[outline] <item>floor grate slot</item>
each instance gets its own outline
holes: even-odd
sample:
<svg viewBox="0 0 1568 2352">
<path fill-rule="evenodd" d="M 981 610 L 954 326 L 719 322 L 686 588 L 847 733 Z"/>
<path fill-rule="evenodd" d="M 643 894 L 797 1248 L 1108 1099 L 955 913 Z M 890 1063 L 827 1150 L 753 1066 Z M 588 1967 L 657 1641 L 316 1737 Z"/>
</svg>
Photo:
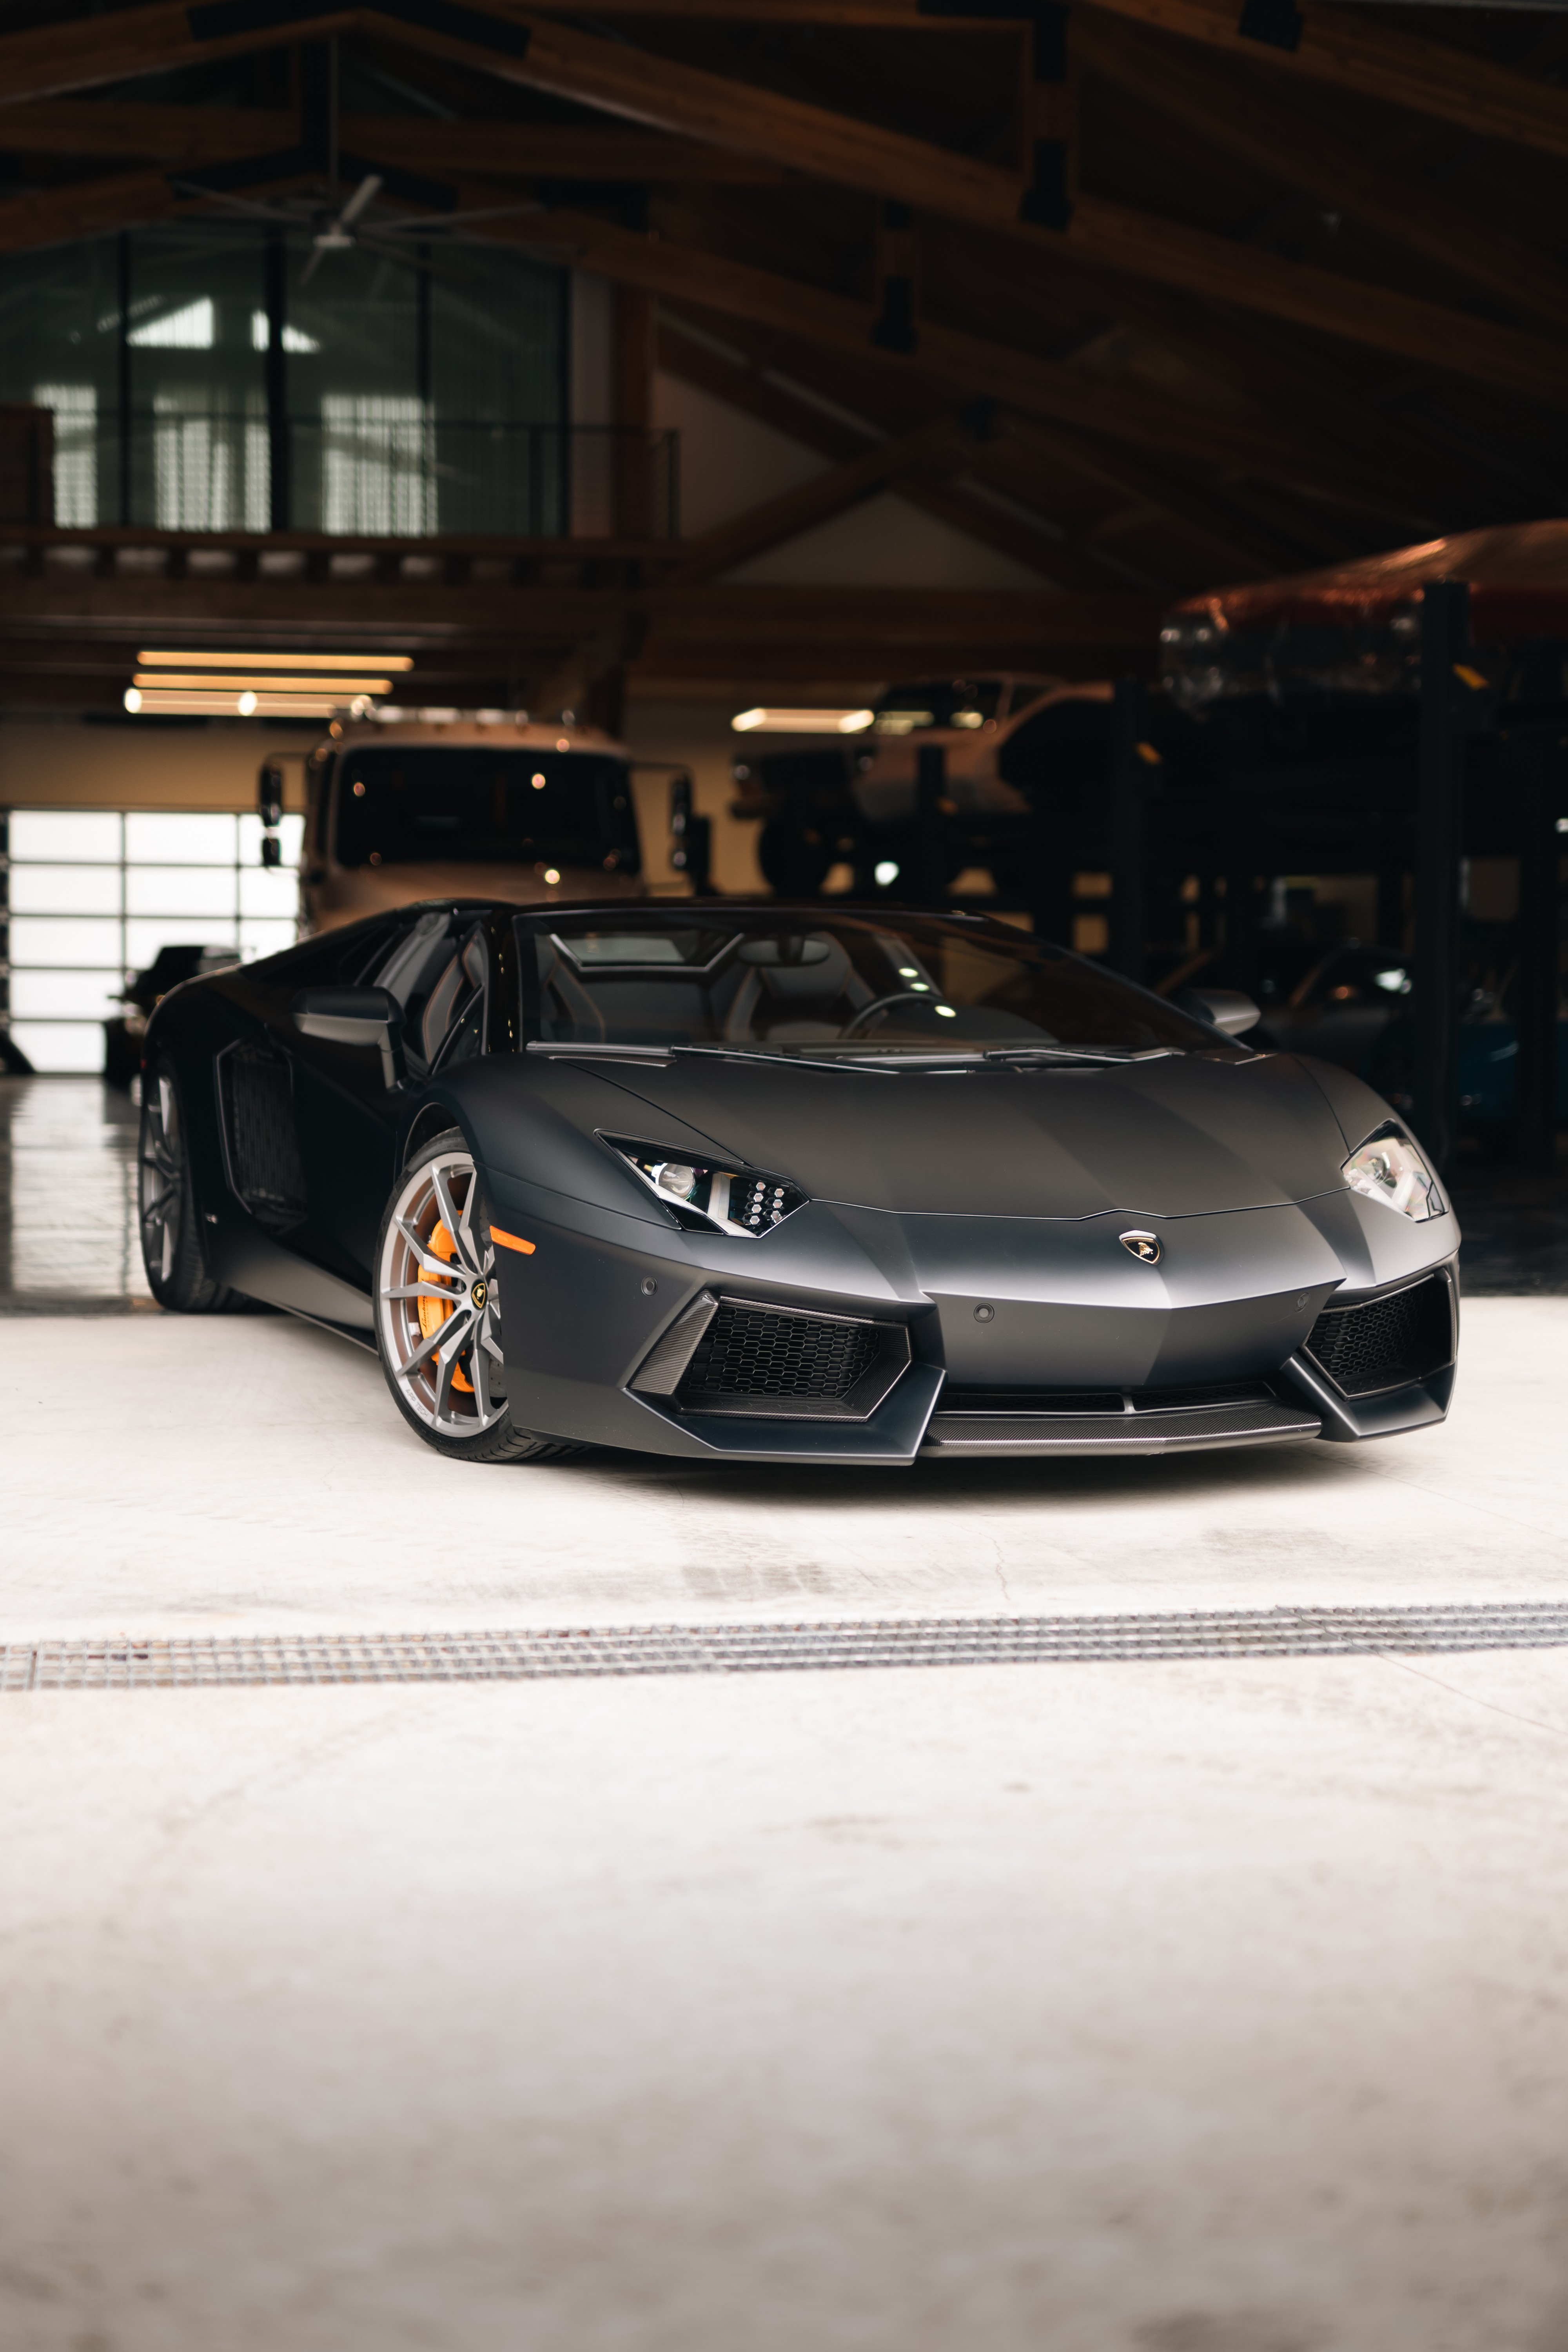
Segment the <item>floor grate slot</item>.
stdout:
<svg viewBox="0 0 1568 2352">
<path fill-rule="evenodd" d="M 533 1680 L 556 1678 L 1064 1663 L 1440 1653 L 1568 1646 L 1568 1601 L 1376 1607 L 1308 1607 L 1136 1614 L 889 1619 L 760 1623 L 670 1624 L 468 1632 L 52 1641 L 0 1646 L 0 1692 Z"/>
</svg>

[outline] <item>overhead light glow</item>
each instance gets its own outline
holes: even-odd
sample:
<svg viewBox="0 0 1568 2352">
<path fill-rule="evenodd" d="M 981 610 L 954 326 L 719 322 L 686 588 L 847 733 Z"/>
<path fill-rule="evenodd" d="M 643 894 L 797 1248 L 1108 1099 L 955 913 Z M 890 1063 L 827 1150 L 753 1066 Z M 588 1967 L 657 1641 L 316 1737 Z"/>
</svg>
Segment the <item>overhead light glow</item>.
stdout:
<svg viewBox="0 0 1568 2352">
<path fill-rule="evenodd" d="M 122 702 L 128 712 L 148 715 L 330 719 L 345 713 L 352 718 L 364 717 L 371 707 L 365 698 L 348 699 L 314 693 L 268 693 L 265 691 L 167 690 L 132 688 L 126 690 Z"/>
<path fill-rule="evenodd" d="M 733 732 L 820 733 L 851 734 L 863 731 L 872 725 L 874 714 L 869 709 L 773 708 L 758 706 L 735 715 L 731 721 Z"/>
<path fill-rule="evenodd" d="M 879 887 L 886 887 L 896 882 L 900 875 L 900 867 L 896 862 L 886 860 L 877 864 L 873 870 L 873 879 Z"/>
<path fill-rule="evenodd" d="M 345 699 L 389 691 L 393 681 L 389 676 L 315 677 L 306 674 L 290 677 L 264 673 L 253 676 L 243 672 L 230 675 L 188 672 L 137 671 L 132 681 L 137 688 L 230 692 L 239 694 L 254 689 L 264 694 L 303 693 Z"/>
<path fill-rule="evenodd" d="M 363 657 L 352 652 L 320 653 L 238 651 L 231 648 L 224 651 L 198 650 L 141 650 L 135 656 L 138 666 L 148 667 L 255 672 L 259 670 L 363 671 L 405 673 L 415 667 L 412 656 L 371 653 Z"/>
</svg>

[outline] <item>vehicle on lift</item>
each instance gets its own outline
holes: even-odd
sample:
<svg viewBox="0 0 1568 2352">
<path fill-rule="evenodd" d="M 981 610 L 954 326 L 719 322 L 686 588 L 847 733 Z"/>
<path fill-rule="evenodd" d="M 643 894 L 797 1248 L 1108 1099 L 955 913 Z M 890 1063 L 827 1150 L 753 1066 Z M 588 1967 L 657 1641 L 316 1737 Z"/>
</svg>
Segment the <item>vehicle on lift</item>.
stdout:
<svg viewBox="0 0 1568 2352">
<path fill-rule="evenodd" d="M 1026 880 L 1028 822 L 1055 787 L 1077 789 L 1087 745 L 1096 790 L 1102 786 L 1112 689 L 1103 682 L 1068 685 L 1056 677 L 996 675 L 889 686 L 871 708 L 863 732 L 847 740 L 743 756 L 734 762 L 734 816 L 762 824 L 757 854 L 763 876 L 776 890 L 815 890 L 837 862 L 851 866 L 857 896 L 903 897 L 920 859 L 921 755 L 941 755 L 936 812 L 942 835 L 940 888 L 970 865 L 991 868 L 998 889 L 1009 890 Z"/>
<path fill-rule="evenodd" d="M 1134 1454 L 1382 1435 L 1440 1423 L 1452 1391 L 1458 1324 L 1457 1221 L 1415 1145 L 1386 1104 L 1343 1070 L 1246 1045 L 1256 1006 L 1218 991 L 1172 1003 L 992 919 L 753 901 L 530 907 L 451 899 L 372 916 L 265 961 L 193 981 L 163 999 L 149 1025 L 140 1150 L 142 1240 L 153 1296 L 182 1311 L 211 1311 L 237 1294 L 286 1307 L 372 1345 L 409 1427 L 452 1459 L 497 1462 L 592 1444 L 679 1457 L 881 1465 L 978 1456 Z"/>
<path fill-rule="evenodd" d="M 584 726 L 531 724 L 525 716 L 404 714 L 390 707 L 379 719 L 340 722 L 306 761 L 306 818 L 300 862 L 301 928 L 316 932 L 436 895 L 500 897 L 516 903 L 554 903 L 592 895 L 615 898 L 642 895 L 641 859 L 629 751 L 603 732 Z M 262 769 L 262 814 L 274 829 L 281 812 L 280 787 Z"/>
</svg>

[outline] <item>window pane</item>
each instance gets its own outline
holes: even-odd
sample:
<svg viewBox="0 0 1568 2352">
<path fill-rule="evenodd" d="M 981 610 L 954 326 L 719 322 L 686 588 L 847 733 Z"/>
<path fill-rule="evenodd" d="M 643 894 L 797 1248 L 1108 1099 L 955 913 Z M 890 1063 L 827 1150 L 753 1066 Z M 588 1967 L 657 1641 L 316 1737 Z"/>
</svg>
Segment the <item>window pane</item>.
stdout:
<svg viewBox="0 0 1568 2352">
<path fill-rule="evenodd" d="M 267 530 L 269 519 L 265 344 L 258 351 L 251 321 L 265 300 L 263 241 L 258 236 L 214 224 L 195 236 L 186 228 L 142 230 L 132 239 L 132 300 L 128 339 L 132 417 L 132 517 L 167 530 Z"/>
<path fill-rule="evenodd" d="M 14 864 L 22 860 L 55 862 L 74 861 L 119 862 L 121 851 L 121 818 L 118 812 L 47 811 L 19 809 L 12 811 L 9 824 L 10 856 Z"/>
<path fill-rule="evenodd" d="M 56 416 L 54 494 L 55 520 L 63 526 L 89 526 L 119 520 L 118 443 L 113 428 L 119 353 L 119 240 L 104 237 L 51 245 L 47 249 L 6 255 L 0 262 L 0 400 L 47 405 Z"/>
<path fill-rule="evenodd" d="M 298 874 L 284 866 L 276 869 L 241 868 L 239 898 L 241 916 L 280 919 L 295 918 L 299 904 Z"/>
<path fill-rule="evenodd" d="M 17 971 L 13 972 L 10 982 L 12 1011 L 15 1018 L 57 1019 L 66 1017 L 101 1020 L 110 1017 L 120 993 L 119 972 L 90 971 Z"/>
<path fill-rule="evenodd" d="M 295 921 L 262 920 L 252 919 L 242 922 L 239 928 L 239 946 L 242 956 L 247 961 L 281 952 L 296 943 L 297 927 Z"/>
<path fill-rule="evenodd" d="M 15 1022 L 10 1032 L 14 1040 L 37 1071 L 47 1075 L 99 1073 L 104 1067 L 105 1034 L 100 1024 Z"/>
<path fill-rule="evenodd" d="M 234 933 L 232 921 L 216 920 L 210 923 L 178 916 L 132 920 L 126 925 L 126 953 L 128 969 L 140 971 L 150 967 L 163 946 L 193 946 L 208 949 L 216 953 L 234 953 Z"/>
<path fill-rule="evenodd" d="M 13 971 L 37 966 L 96 968 L 117 973 L 121 971 L 121 926 L 118 920 L 32 917 L 14 917 L 10 924 L 10 960 Z"/>
<path fill-rule="evenodd" d="M 233 866 L 237 853 L 237 820 L 232 814 L 128 813 L 126 819 L 126 856 L 140 863 L 222 866 Z"/>
<path fill-rule="evenodd" d="M 235 913 L 236 878 L 233 867 L 149 866 L 132 867 L 126 877 L 127 911 L 135 915 L 195 916 L 232 921 Z"/>
<path fill-rule="evenodd" d="M 11 906 L 19 914 L 119 914 L 121 902 L 121 875 L 117 866 L 14 866 L 10 878 Z"/>
</svg>

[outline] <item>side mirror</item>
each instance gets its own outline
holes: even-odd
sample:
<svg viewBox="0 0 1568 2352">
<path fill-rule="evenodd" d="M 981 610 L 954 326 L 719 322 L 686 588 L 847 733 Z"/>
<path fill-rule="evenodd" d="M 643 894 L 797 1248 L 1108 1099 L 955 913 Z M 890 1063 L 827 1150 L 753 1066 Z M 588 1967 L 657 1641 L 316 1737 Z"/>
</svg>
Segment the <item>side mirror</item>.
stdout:
<svg viewBox="0 0 1568 2352">
<path fill-rule="evenodd" d="M 1262 1018 L 1258 1005 L 1242 992 L 1220 989 L 1188 988 L 1177 992 L 1172 1000 L 1177 1009 L 1230 1035 L 1238 1035 L 1251 1028 Z"/>
<path fill-rule="evenodd" d="M 290 1009 L 296 1026 L 306 1036 L 353 1046 L 374 1046 L 380 1050 L 384 1083 L 390 1089 L 399 1079 L 399 1045 L 403 1024 L 403 1007 L 387 990 L 378 987 L 310 988 L 295 994 Z"/>
<path fill-rule="evenodd" d="M 277 834 L 283 815 L 284 779 L 282 768 L 278 762 L 269 761 L 261 765 L 258 782 L 258 806 L 263 831 L 261 848 L 261 863 L 264 867 L 275 868 L 281 865 L 281 845 Z"/>
</svg>

